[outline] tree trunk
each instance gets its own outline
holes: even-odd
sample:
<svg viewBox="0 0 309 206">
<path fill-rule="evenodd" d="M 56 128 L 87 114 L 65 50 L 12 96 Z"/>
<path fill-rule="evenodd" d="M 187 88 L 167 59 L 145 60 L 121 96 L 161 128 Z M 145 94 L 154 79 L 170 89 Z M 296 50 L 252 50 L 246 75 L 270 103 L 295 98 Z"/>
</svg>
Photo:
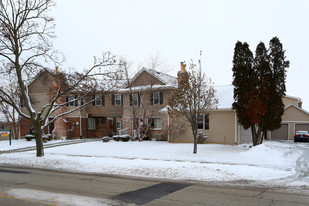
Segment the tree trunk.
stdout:
<svg viewBox="0 0 309 206">
<path fill-rule="evenodd" d="M 252 139 L 253 146 L 256 146 L 256 128 L 254 124 L 252 125 L 251 125 Z"/>
<path fill-rule="evenodd" d="M 251 125 L 252 137 L 253 146 L 256 146 L 262 144 L 263 140 L 262 134 L 262 130 L 259 128 L 255 128 L 257 127 L 255 125 Z M 255 130 L 257 129 L 257 131 Z"/>
<path fill-rule="evenodd" d="M 194 137 L 194 148 L 193 153 L 196 154 L 197 152 L 197 143 L 198 141 L 197 137 Z"/>
<path fill-rule="evenodd" d="M 197 144 L 198 140 L 197 133 L 197 126 L 193 125 L 192 124 L 192 129 L 194 140 L 194 148 L 193 153 L 196 154 L 197 152 Z"/>
<path fill-rule="evenodd" d="M 42 132 L 41 125 L 39 121 L 35 121 L 34 128 L 34 132 L 36 143 L 36 149 L 37 153 L 36 156 L 38 157 L 42 157 L 44 156 L 44 152 L 42 136 Z"/>
</svg>

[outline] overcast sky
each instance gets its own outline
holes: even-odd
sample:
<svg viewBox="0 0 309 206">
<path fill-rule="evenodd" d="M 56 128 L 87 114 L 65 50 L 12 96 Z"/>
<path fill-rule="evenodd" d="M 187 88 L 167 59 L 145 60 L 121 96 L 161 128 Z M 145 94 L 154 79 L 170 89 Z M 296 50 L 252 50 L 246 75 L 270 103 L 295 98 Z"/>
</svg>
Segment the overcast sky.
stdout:
<svg viewBox="0 0 309 206">
<path fill-rule="evenodd" d="M 147 58 L 158 54 L 167 61 L 171 69 L 170 74 L 175 76 L 180 68 L 180 62 L 185 60 L 188 64 L 191 59 L 197 61 L 201 50 L 203 51 L 202 62 L 203 71 L 214 81 L 215 85 L 230 85 L 232 81 L 232 61 L 235 44 L 237 40 L 249 43 L 251 49 L 254 54 L 257 45 L 261 40 L 268 47 L 270 39 L 275 36 L 279 37 L 286 52 L 286 56 L 290 63 L 287 75 L 287 95 L 303 98 L 303 108 L 309 111 L 309 95 L 308 89 L 309 75 L 308 63 L 309 57 L 309 0 L 192 0 L 62 0 L 56 0 L 57 4 L 53 11 L 57 26 L 56 30 L 57 36 L 54 46 L 65 54 L 66 62 L 62 65 L 63 69 L 71 67 L 78 69 L 89 67 L 93 62 L 93 56 L 98 56 L 104 51 L 110 51 L 133 62 L 133 70 L 143 63 L 146 67 Z"/>
</svg>

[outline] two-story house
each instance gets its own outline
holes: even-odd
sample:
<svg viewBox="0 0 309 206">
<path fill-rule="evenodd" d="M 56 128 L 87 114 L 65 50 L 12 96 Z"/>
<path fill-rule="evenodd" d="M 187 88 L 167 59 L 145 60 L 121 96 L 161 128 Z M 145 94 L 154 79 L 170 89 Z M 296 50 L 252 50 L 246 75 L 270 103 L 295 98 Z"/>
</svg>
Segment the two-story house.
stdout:
<svg viewBox="0 0 309 206">
<path fill-rule="evenodd" d="M 167 105 L 171 89 L 177 88 L 177 78 L 171 76 L 160 72 L 143 68 L 126 85 L 121 88 L 116 88 L 100 93 L 98 92 L 89 94 L 79 97 L 79 94 L 72 92 L 61 99 L 62 103 L 67 102 L 58 112 L 49 116 L 50 120 L 54 118 L 57 114 L 66 112 L 84 104 L 86 102 L 92 101 L 91 103 L 81 108 L 58 119 L 45 130 L 45 134 L 53 134 L 58 138 L 65 136 L 69 138 L 83 138 L 102 137 L 116 132 L 120 129 L 127 128 L 130 135 L 137 135 L 139 124 L 144 119 L 150 126 L 148 132 L 150 138 L 156 137 L 156 133 L 162 135 L 162 138 L 167 140 L 168 118 L 166 113 L 159 112 Z M 49 70 L 43 70 L 28 86 L 29 90 L 29 94 L 36 110 L 37 111 L 49 102 L 52 91 L 54 89 L 58 72 Z M 28 134 L 31 122 L 25 119 L 21 118 L 21 136 Z M 26 108 L 21 108 L 24 112 Z"/>
<path fill-rule="evenodd" d="M 168 114 L 167 109 L 168 101 L 173 91 L 178 85 L 177 81 L 186 70 L 182 63 L 180 72 L 178 72 L 178 78 L 159 72 L 143 68 L 124 86 L 120 88 L 101 93 L 92 93 L 87 95 L 82 98 L 77 98 L 78 94 L 71 93 L 61 100 L 68 103 L 58 112 L 65 112 L 80 105 L 92 100 L 92 102 L 84 107 L 58 119 L 46 129 L 45 133 L 52 133 L 58 138 L 65 136 L 69 138 L 85 138 L 102 137 L 116 132 L 121 129 L 127 129 L 129 135 L 135 136 L 139 131 L 140 123 L 143 122 L 149 124 L 148 134 L 150 139 L 155 138 L 159 135 L 162 139 L 174 142 L 193 142 L 193 136 L 189 123 L 184 119 L 185 123 L 182 128 L 182 132 L 175 137 L 172 137 L 172 131 L 175 120 L 172 114 Z M 200 116 L 199 130 L 208 135 L 209 143 L 238 144 L 251 142 L 251 130 L 244 130 L 237 120 L 237 116 L 232 107 L 234 101 L 233 96 L 233 86 L 229 86 L 219 86 L 215 87 L 216 93 L 219 103 L 216 110 Z M 284 96 L 283 100 L 286 107 L 281 128 L 272 132 L 267 132 L 267 139 L 271 139 L 275 140 L 280 139 L 291 140 L 297 130 L 309 130 L 309 113 L 301 108 L 302 102 L 300 98 L 288 96 Z M 50 97 L 50 92 L 55 82 L 56 72 L 46 70 L 38 75 L 29 85 L 29 93 L 33 100 L 35 108 L 40 108 L 47 103 Z M 21 118 L 21 135 L 25 136 L 28 132 L 31 123 Z M 52 115 L 50 119 L 55 118 Z"/>
</svg>

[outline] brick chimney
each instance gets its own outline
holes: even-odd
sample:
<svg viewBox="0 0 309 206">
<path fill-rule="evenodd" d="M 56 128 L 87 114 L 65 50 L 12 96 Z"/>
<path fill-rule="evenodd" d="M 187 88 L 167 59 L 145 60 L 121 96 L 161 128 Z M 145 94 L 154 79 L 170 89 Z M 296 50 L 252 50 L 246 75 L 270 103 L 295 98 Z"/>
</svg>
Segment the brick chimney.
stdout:
<svg viewBox="0 0 309 206">
<path fill-rule="evenodd" d="M 181 66 L 181 70 L 177 72 L 179 73 L 177 73 L 178 79 L 178 84 L 179 86 L 182 80 L 186 75 L 187 74 L 186 70 L 186 66 L 185 62 L 180 62 Z"/>
<path fill-rule="evenodd" d="M 57 65 L 55 69 L 56 75 L 57 75 L 59 71 L 59 67 Z"/>
</svg>

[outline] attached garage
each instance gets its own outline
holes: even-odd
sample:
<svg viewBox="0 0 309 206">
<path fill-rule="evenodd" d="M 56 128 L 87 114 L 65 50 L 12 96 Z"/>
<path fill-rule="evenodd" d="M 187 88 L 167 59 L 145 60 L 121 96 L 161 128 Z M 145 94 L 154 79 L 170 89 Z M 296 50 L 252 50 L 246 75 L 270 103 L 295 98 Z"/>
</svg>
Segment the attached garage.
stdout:
<svg viewBox="0 0 309 206">
<path fill-rule="evenodd" d="M 281 124 L 281 127 L 277 130 L 272 131 L 271 134 L 271 140 L 288 140 L 288 124 Z"/>
<path fill-rule="evenodd" d="M 308 124 L 304 123 L 296 123 L 295 126 L 295 132 L 300 130 L 309 131 L 309 124 L 307 123 Z"/>
</svg>

